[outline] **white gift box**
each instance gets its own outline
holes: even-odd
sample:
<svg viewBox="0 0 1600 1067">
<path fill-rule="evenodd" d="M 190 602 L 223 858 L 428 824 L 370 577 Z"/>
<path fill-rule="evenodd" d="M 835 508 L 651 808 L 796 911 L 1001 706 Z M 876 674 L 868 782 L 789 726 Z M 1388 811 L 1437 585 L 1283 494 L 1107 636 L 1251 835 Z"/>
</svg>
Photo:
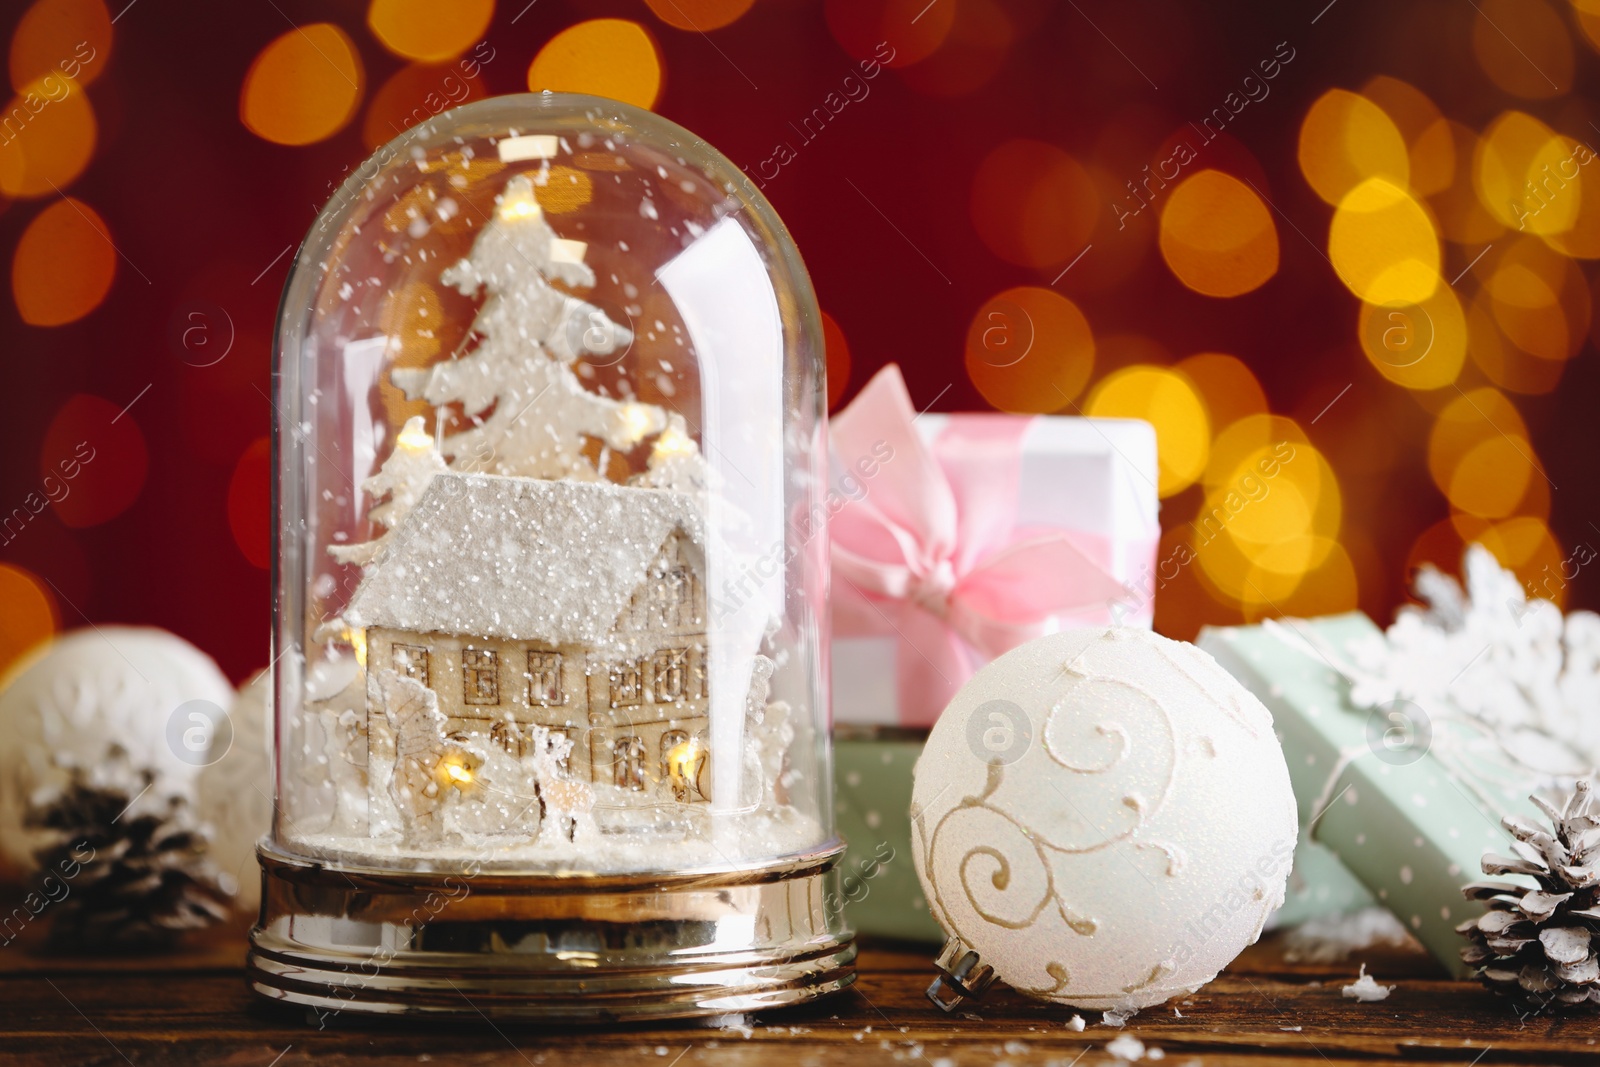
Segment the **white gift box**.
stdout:
<svg viewBox="0 0 1600 1067">
<path fill-rule="evenodd" d="M 1156 437 L 1152 425 L 1140 420 L 1050 416 L 1014 416 L 1030 423 L 1023 435 L 1020 459 L 1017 526 L 1065 530 L 1115 578 L 1130 588 L 1125 602 L 1060 615 L 1056 629 L 1113 623 L 1150 627 L 1155 587 L 1155 558 L 1159 540 Z M 893 636 L 835 637 L 831 647 L 832 708 L 835 722 L 868 726 L 894 726 L 906 724 L 897 683 L 902 642 Z M 913 423 L 921 440 L 931 445 L 957 416 L 923 414 Z M 974 669 L 983 658 L 971 648 Z"/>
</svg>

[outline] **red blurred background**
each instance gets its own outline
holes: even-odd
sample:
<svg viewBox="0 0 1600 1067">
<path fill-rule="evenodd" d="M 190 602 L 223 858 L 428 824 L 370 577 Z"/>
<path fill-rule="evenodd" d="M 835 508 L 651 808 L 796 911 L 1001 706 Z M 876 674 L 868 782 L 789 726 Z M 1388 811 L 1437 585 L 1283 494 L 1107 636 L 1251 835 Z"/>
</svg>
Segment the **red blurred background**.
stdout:
<svg viewBox="0 0 1600 1067">
<path fill-rule="evenodd" d="M 1144 416 L 1156 423 L 1162 451 L 1164 557 L 1189 559 L 1157 594 L 1157 628 L 1187 638 L 1203 623 L 1360 608 L 1386 622 L 1422 559 L 1455 569 L 1464 541 L 1482 538 L 1538 594 L 1577 608 L 1596 601 L 1600 510 L 1591 473 L 1597 431 L 1589 260 L 1600 256 L 1600 167 L 1592 167 L 1600 0 L 1317 0 L 1294 4 L 993 0 L 451 0 L 164 2 L 160 0 L 13 0 L 0 17 L 13 96 L 0 126 L 0 237 L 10 284 L 0 312 L 8 403 L 0 443 L 0 666 L 55 629 L 115 621 L 163 625 L 203 647 L 236 679 L 266 663 L 271 328 L 293 248 L 343 175 L 405 126 L 465 99 L 545 87 L 598 92 L 649 106 L 717 146 L 761 184 L 801 246 L 828 321 L 831 404 L 837 409 L 884 362 L 899 362 L 918 406 Z M 1232 508 L 1240 472 L 1265 445 L 1285 439 L 1298 451 L 1267 495 Z M 1219 506 L 1236 513 L 1219 537 L 1191 524 Z"/>
</svg>

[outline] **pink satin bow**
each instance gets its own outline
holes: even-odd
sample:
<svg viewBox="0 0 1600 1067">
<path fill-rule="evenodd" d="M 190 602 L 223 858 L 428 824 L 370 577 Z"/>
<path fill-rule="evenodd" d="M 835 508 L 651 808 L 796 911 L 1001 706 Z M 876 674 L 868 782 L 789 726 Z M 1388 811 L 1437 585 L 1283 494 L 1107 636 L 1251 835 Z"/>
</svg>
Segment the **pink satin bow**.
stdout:
<svg viewBox="0 0 1600 1067">
<path fill-rule="evenodd" d="M 1110 604 L 1129 598 L 1129 590 L 1104 568 L 1110 549 L 1101 538 L 1059 529 L 1017 527 L 1017 508 L 1023 439 L 1032 420 L 1005 414 L 954 415 L 930 448 L 913 427 L 916 415 L 897 365 L 880 371 L 831 425 L 831 445 L 845 504 L 830 520 L 835 636 L 893 636 L 899 638 L 898 687 L 901 725 L 930 726 L 977 666 L 1035 637 L 1060 629 L 1063 617 L 1102 607 L 1109 622 Z"/>
</svg>

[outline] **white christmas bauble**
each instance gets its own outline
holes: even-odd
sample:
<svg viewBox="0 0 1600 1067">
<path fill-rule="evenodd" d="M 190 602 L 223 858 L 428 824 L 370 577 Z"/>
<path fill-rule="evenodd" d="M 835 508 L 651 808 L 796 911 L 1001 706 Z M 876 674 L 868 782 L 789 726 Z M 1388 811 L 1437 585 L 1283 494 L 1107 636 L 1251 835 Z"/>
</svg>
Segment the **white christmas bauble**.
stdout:
<svg viewBox="0 0 1600 1067">
<path fill-rule="evenodd" d="M 233 905 L 241 912 L 253 912 L 259 903 L 260 883 L 255 851 L 258 840 L 270 830 L 272 814 L 271 714 L 270 673 L 262 670 L 241 687 L 229 710 L 232 730 L 231 742 L 224 751 L 212 751 L 210 761 L 199 774 L 197 811 L 211 831 L 210 853 L 217 866 L 236 881 L 238 891 Z"/>
<path fill-rule="evenodd" d="M 1265 707 L 1200 649 L 1135 628 L 1077 630 L 1045 637 L 1007 653 L 978 672 L 943 712 L 914 771 L 913 861 L 936 920 L 1020 992 L 1085 1008 L 1132 1011 L 1199 989 L 1259 935 L 1267 916 L 1282 902 L 1296 840 L 1297 813 L 1284 758 Z"/>
<path fill-rule="evenodd" d="M 132 765 L 156 771 L 160 790 L 190 797 L 216 722 L 223 720 L 235 690 L 210 657 L 176 635 L 153 627 L 101 626 L 64 633 L 13 674 L 0 695 L 0 854 L 16 871 L 31 871 L 38 834 L 22 826 L 29 797 L 66 781 L 65 767 L 99 765 L 114 743 L 128 752 Z"/>
</svg>

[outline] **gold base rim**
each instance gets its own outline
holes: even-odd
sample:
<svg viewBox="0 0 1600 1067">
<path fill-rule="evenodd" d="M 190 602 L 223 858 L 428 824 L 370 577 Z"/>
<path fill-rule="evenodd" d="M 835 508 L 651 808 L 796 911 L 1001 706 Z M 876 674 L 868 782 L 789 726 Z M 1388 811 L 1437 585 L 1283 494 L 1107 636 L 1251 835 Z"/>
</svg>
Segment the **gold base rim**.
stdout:
<svg viewBox="0 0 1600 1067">
<path fill-rule="evenodd" d="M 267 999 L 309 1008 L 320 1026 L 339 1014 L 463 1017 L 585 1024 L 725 1016 L 797 1005 L 846 989 L 854 980 L 855 941 L 844 921 L 834 866 L 843 849 L 836 841 L 807 854 L 760 866 L 668 876 L 479 875 L 365 870 L 354 872 L 285 854 L 264 843 L 259 849 L 263 886 L 260 918 L 251 933 L 247 970 L 250 988 Z"/>
</svg>

